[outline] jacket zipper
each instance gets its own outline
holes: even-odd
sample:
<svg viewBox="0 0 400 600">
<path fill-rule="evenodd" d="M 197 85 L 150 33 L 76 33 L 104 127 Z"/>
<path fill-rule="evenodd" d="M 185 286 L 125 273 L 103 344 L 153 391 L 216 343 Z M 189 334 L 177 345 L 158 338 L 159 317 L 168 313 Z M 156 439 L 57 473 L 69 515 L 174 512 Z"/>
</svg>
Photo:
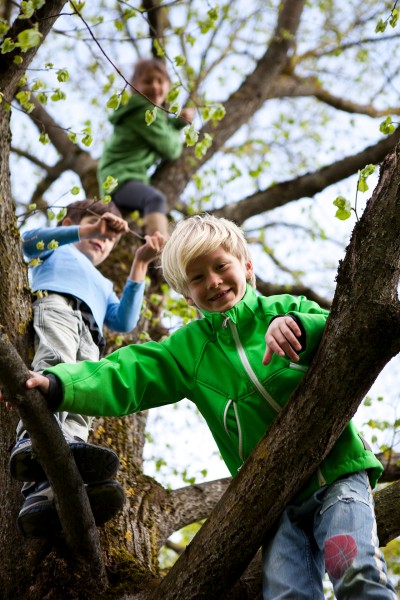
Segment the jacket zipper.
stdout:
<svg viewBox="0 0 400 600">
<path fill-rule="evenodd" d="M 296 363 L 292 362 L 289 363 L 289 368 L 303 372 L 307 372 L 309 368 L 303 365 L 300 365 Z"/>
<path fill-rule="evenodd" d="M 228 317 L 229 321 L 228 321 L 238 352 L 241 362 L 247 373 L 252 382 L 273 410 L 277 413 L 281 412 L 281 407 L 264 388 L 259 381 L 250 364 L 239 337 L 236 326 L 232 322 Z"/>
</svg>

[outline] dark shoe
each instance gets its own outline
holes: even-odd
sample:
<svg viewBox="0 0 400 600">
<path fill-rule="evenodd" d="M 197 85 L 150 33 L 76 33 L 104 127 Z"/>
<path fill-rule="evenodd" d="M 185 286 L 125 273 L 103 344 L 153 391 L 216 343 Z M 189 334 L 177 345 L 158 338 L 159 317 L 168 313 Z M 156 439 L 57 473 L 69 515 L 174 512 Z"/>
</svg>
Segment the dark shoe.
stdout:
<svg viewBox="0 0 400 600">
<path fill-rule="evenodd" d="M 18 527 L 24 537 L 29 538 L 50 538 L 60 534 L 62 530 L 60 521 L 56 510 L 53 491 L 47 480 L 37 485 L 34 490 L 27 498 L 22 507 L 17 519 Z M 125 499 L 123 488 L 116 481 L 108 481 L 97 484 L 85 485 L 96 525 L 99 526 L 111 519 L 122 509 Z"/>
<path fill-rule="evenodd" d="M 89 444 L 77 437 L 72 438 L 64 434 L 64 436 L 70 448 L 82 478 L 85 483 L 96 483 L 109 480 L 113 478 L 117 471 L 119 466 L 119 460 L 117 455 L 113 450 L 100 446 Z M 35 481 L 43 481 L 47 479 L 44 471 L 32 450 L 31 440 L 28 438 L 23 438 L 17 442 L 11 451 L 11 455 L 9 464 L 10 468 L 11 476 L 15 479 L 26 482 Z"/>
</svg>

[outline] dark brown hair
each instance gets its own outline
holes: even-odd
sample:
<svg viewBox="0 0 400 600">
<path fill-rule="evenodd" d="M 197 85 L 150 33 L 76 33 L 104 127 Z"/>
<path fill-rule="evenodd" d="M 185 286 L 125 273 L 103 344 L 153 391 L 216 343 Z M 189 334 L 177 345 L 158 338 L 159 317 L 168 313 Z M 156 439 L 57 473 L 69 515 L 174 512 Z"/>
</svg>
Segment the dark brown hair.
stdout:
<svg viewBox="0 0 400 600">
<path fill-rule="evenodd" d="M 84 217 L 93 215 L 93 213 L 100 216 L 108 212 L 109 212 L 119 217 L 122 217 L 121 213 L 117 206 L 113 202 L 105 203 L 91 199 L 86 199 L 84 200 L 76 201 L 67 206 L 67 212 L 63 219 L 59 221 L 58 226 L 62 225 L 63 220 L 68 217 L 74 224 L 78 225 Z"/>
<path fill-rule="evenodd" d="M 142 75 L 142 74 L 151 69 L 155 69 L 158 71 L 170 82 L 170 78 L 166 69 L 164 62 L 159 59 L 155 58 L 151 58 L 147 59 L 140 59 L 135 65 L 131 81 L 133 85 Z"/>
</svg>

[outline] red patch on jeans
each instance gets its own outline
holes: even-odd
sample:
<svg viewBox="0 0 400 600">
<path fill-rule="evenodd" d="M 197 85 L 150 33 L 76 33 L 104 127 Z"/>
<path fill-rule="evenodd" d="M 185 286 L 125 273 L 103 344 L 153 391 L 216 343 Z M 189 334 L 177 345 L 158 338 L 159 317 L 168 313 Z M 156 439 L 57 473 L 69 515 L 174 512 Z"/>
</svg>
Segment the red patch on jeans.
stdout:
<svg viewBox="0 0 400 600">
<path fill-rule="evenodd" d="M 344 534 L 331 537 L 325 542 L 324 549 L 324 553 L 326 569 L 329 575 L 334 579 L 340 579 L 348 568 L 352 565 L 357 554 L 357 546 L 354 539 L 351 535 Z"/>
</svg>

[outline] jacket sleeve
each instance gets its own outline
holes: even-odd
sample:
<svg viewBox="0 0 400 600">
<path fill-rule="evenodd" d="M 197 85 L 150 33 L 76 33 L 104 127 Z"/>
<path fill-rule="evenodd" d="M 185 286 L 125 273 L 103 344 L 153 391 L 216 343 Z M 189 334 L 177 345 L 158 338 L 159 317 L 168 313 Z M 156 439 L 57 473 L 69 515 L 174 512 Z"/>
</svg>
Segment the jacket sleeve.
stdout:
<svg viewBox="0 0 400 600">
<path fill-rule="evenodd" d="M 48 244 L 54 240 L 60 245 L 69 244 L 79 242 L 79 225 L 74 226 L 64 226 L 48 228 L 41 228 L 30 230 L 23 234 L 23 239 L 22 248 L 25 255 L 29 258 L 39 257 L 44 258 L 52 253 L 54 250 L 48 249 Z"/>
<path fill-rule="evenodd" d="M 136 326 L 139 319 L 143 298 L 145 282 L 138 282 L 128 279 L 123 290 L 120 301 L 114 292 L 110 297 L 104 322 L 106 326 L 114 331 L 121 332 L 129 332 Z"/>
<path fill-rule="evenodd" d="M 191 392 L 184 371 L 169 352 L 163 347 L 162 343 L 149 342 L 141 345 L 130 345 L 120 349 L 98 362 L 85 361 L 75 364 L 60 364 L 46 370 L 45 374 L 51 373 L 57 376 L 61 382 L 63 391 L 63 401 L 58 410 L 92 416 L 120 416 L 155 407 L 174 403 L 185 397 L 190 398 Z"/>
<path fill-rule="evenodd" d="M 292 307 L 287 313 L 300 321 L 305 334 L 305 345 L 302 350 L 305 354 L 304 359 L 309 352 L 310 354 L 310 358 L 314 355 L 322 337 L 325 327 L 327 319 L 329 315 L 329 311 L 323 309 L 316 303 L 302 296 L 298 297 L 298 306 Z"/>
<path fill-rule="evenodd" d="M 282 294 L 284 295 L 271 296 L 264 299 L 266 317 L 271 317 L 269 323 L 277 316 L 289 315 L 295 318 L 299 325 L 302 331 L 302 348 L 301 355 L 303 359 L 310 360 L 315 353 L 322 336 L 329 315 L 329 311 L 322 308 L 315 302 L 310 300 L 303 296 L 298 297 Z"/>
</svg>

